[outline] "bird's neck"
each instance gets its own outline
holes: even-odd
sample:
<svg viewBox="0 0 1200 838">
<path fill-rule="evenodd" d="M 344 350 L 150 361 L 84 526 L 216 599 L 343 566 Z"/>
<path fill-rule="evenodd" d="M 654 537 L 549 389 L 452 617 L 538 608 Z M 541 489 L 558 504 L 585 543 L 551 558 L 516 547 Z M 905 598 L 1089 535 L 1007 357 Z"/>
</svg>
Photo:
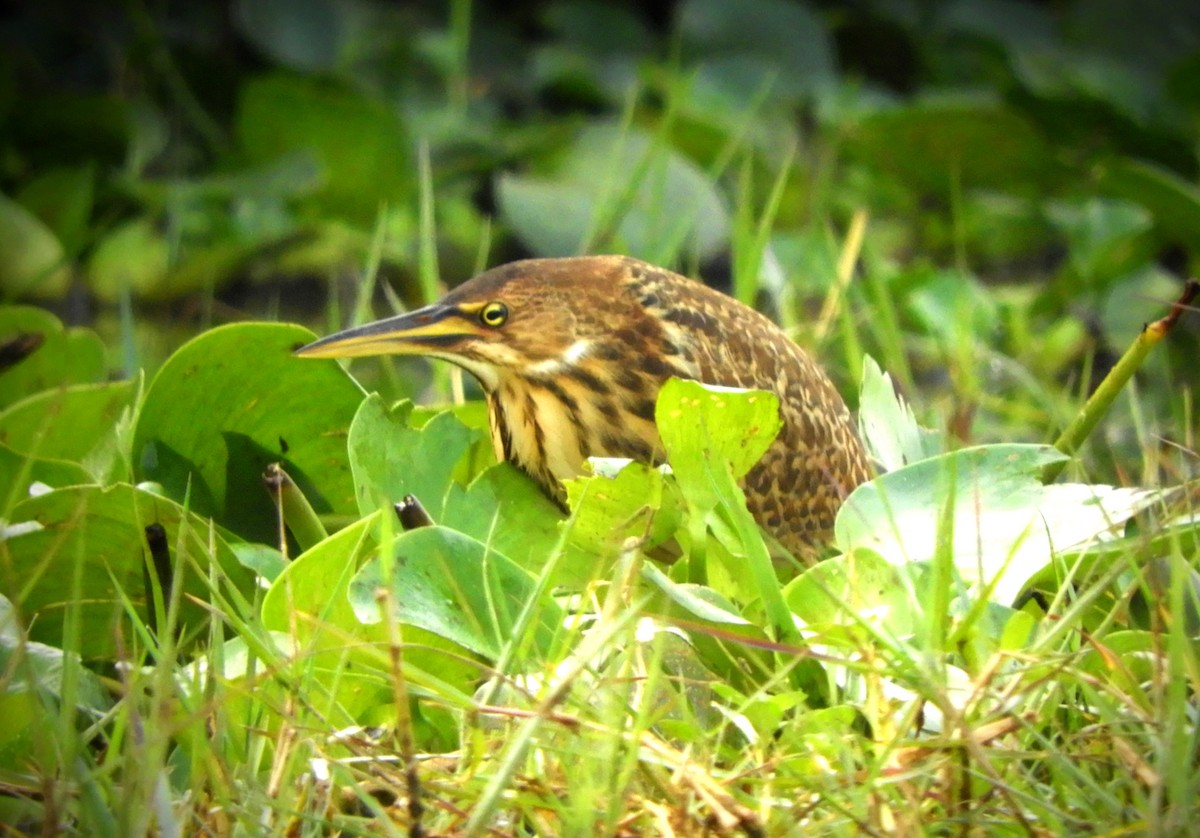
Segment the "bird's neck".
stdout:
<svg viewBox="0 0 1200 838">
<path fill-rule="evenodd" d="M 502 379 L 488 395 L 491 438 L 497 457 L 511 462 L 524 470 L 554 496 L 561 497 L 562 490 L 557 481 L 579 475 L 589 453 L 586 440 L 569 401 L 564 402 L 552 389 L 541 382 L 508 378 Z"/>
</svg>

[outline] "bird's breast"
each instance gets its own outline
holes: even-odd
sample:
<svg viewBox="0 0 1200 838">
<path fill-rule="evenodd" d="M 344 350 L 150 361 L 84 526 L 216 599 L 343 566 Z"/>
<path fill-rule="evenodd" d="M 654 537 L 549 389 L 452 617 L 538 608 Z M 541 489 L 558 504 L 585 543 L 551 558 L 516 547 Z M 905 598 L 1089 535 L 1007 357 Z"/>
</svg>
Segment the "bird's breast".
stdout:
<svg viewBox="0 0 1200 838">
<path fill-rule="evenodd" d="M 559 481 L 580 475 L 587 457 L 620 457 L 651 462 L 661 457 L 652 401 L 632 399 L 618 388 L 610 388 L 581 369 L 545 378 L 521 378 L 502 382 L 489 396 L 489 415 L 492 443 L 497 456 L 522 468 L 555 497 L 563 496 Z"/>
</svg>

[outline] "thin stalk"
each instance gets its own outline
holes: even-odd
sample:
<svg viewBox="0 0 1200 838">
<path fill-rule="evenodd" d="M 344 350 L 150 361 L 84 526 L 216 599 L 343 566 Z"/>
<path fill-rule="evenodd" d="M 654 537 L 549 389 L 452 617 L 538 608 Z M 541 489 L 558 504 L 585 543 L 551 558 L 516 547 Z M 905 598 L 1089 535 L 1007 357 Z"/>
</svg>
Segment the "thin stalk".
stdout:
<svg viewBox="0 0 1200 838">
<path fill-rule="evenodd" d="M 1075 418 L 1054 443 L 1054 447 L 1069 457 L 1075 454 L 1108 411 L 1120 392 L 1150 353 L 1169 333 L 1200 290 L 1200 281 L 1193 278 L 1187 281 L 1181 294 L 1165 317 L 1145 325 L 1133 342 L 1089 398 Z M 1043 482 L 1052 483 L 1064 471 L 1067 460 L 1048 465 L 1043 471 Z"/>
</svg>

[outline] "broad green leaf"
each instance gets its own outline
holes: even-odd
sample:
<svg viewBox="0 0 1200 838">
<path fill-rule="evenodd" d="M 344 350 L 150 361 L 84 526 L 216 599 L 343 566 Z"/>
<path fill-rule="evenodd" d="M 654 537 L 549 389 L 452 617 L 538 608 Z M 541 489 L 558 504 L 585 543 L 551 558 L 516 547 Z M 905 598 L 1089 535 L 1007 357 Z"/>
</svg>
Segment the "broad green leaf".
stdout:
<svg viewBox="0 0 1200 838">
<path fill-rule="evenodd" d="M 681 495 L 688 511 L 688 536 L 694 548 L 705 543 L 705 530 L 714 529 L 727 534 L 721 512 L 727 517 L 746 511 L 744 494 L 736 482 L 762 455 L 781 426 L 777 397 L 767 393 L 755 393 L 756 401 L 749 405 L 740 397 L 742 391 L 711 387 L 696 382 L 671 379 L 661 388 L 656 404 L 656 424 Z M 774 409 L 774 418 L 763 412 L 755 425 L 740 425 L 728 414 L 727 407 L 732 400 L 743 407 Z M 756 457 L 747 464 L 741 453 L 747 451 L 746 442 Z M 751 437 L 738 446 L 738 436 L 749 432 Z M 745 468 L 735 469 L 732 457 L 737 457 Z M 691 581 L 708 581 L 700 574 Z M 765 422 L 769 436 L 762 432 Z M 727 508 L 721 511 L 723 498 Z"/>
<path fill-rule="evenodd" d="M 294 358 L 291 351 L 315 337 L 306 329 L 294 325 L 245 323 L 221 327 L 203 334 L 183 346 L 162 366 L 147 391 L 134 433 L 133 456 L 138 479 L 157 481 L 173 499 L 189 498 L 190 508 L 199 514 L 214 516 L 220 524 L 250 541 L 277 543 L 276 513 L 260 479 L 267 464 L 280 462 L 319 513 L 353 514 L 357 508 L 345 448 L 346 434 L 364 394 L 336 362 Z"/>
<path fill-rule="evenodd" d="M 650 562 L 642 566 L 642 577 L 659 589 L 673 603 L 692 617 L 709 623 L 748 626 L 752 625 L 738 611 L 735 605 L 727 598 L 711 588 L 699 585 L 674 581 Z"/>
<path fill-rule="evenodd" d="M 612 555 L 631 537 L 646 539 L 644 549 L 649 549 L 664 542 L 673 535 L 679 524 L 681 513 L 679 498 L 672 483 L 668 483 L 657 468 L 642 463 L 628 462 L 613 476 L 599 473 L 564 481 L 568 502 L 573 514 L 570 535 L 571 543 L 598 555 Z"/>
<path fill-rule="evenodd" d="M 299 150 L 313 153 L 324 173 L 323 185 L 314 208 L 321 212 L 347 215 L 364 225 L 372 222 L 381 204 L 401 204 L 410 199 L 413 167 L 410 161 L 410 142 L 395 108 L 346 86 L 314 78 L 273 74 L 250 80 L 241 85 L 236 125 L 237 137 L 252 163 L 268 163 Z"/>
<path fill-rule="evenodd" d="M 100 338 L 90 330 L 77 328 L 65 329 L 55 316 L 39 308 L 23 306 L 0 306 L 0 343 L 16 339 L 22 335 L 40 336 L 40 343 L 23 358 L 6 369 L 0 370 L 0 408 L 42 390 L 65 385 L 100 382 L 105 376 L 105 350 Z"/>
<path fill-rule="evenodd" d="M 352 7 L 328 0 L 238 0 L 233 5 L 232 19 L 240 34 L 278 64 L 307 73 L 323 73 L 335 69 L 340 55 Z"/>
<path fill-rule="evenodd" d="M 994 335 L 1000 326 L 998 310 L 995 301 L 973 275 L 955 270 L 928 270 L 919 268 L 913 272 L 917 285 L 909 292 L 908 306 L 925 331 L 950 346 L 972 343 L 982 337 Z"/>
<path fill-rule="evenodd" d="M 1163 676 L 1161 672 L 1171 664 L 1163 658 L 1164 652 L 1161 633 L 1154 631 L 1128 630 L 1109 633 L 1101 637 L 1090 639 L 1089 648 L 1083 651 L 1077 663 L 1080 670 L 1099 679 L 1101 683 L 1110 684 L 1148 710 L 1152 705 L 1147 689 Z"/>
<path fill-rule="evenodd" d="M 0 442 L 18 452 L 35 458 L 62 460 L 80 463 L 102 481 L 127 471 L 127 456 L 120 448 L 117 425 L 132 404 L 136 391 L 133 380 L 103 384 L 73 385 L 41 392 L 8 406 L 0 414 Z"/>
<path fill-rule="evenodd" d="M 1048 202 L 1045 215 L 1066 236 L 1068 259 L 1076 274 L 1086 282 L 1104 282 L 1140 266 L 1153 257 L 1155 243 L 1145 235 L 1154 225 L 1150 213 L 1140 205 L 1127 201 L 1091 197 L 1085 200 L 1060 200 Z"/>
<path fill-rule="evenodd" d="M 548 498 L 532 480 L 508 463 L 497 463 L 485 470 L 465 489 L 456 483 L 450 486 L 442 516 L 437 522 L 489 545 L 532 574 L 540 574 L 562 541 L 563 513 L 556 503 Z M 595 553 L 572 548 L 569 544 L 562 546 L 566 553 L 556 564 L 553 587 L 580 588 L 605 569 Z"/>
<path fill-rule="evenodd" d="M 360 514 L 365 515 L 399 502 L 408 494 L 415 496 L 436 521 L 440 520 L 447 492 L 452 482 L 455 466 L 464 455 L 477 435 L 465 426 L 450 412 L 440 412 L 418 429 L 409 426 L 407 419 L 412 406 L 405 403 L 390 412 L 378 394 L 371 394 L 360 406 L 350 427 L 348 442 L 349 457 Z"/>
<path fill-rule="evenodd" d="M 739 689 L 755 690 L 774 669 L 764 645 L 772 642 L 763 628 L 747 619 L 736 603 L 712 587 L 673 580 L 650 561 L 642 565 L 641 576 L 646 583 L 661 592 L 663 597 L 650 601 L 647 612 L 656 615 L 663 624 L 685 632 L 689 645 L 694 648 L 696 658 L 722 681 L 737 684 Z"/>
<path fill-rule="evenodd" d="M 1100 186 L 1106 193 L 1135 202 L 1149 210 L 1156 226 L 1182 241 L 1193 241 L 1200 236 L 1200 188 L 1174 172 L 1149 162 L 1120 158 L 1100 167 Z"/>
<path fill-rule="evenodd" d="M 23 206 L 4 195 L 0 194 L 0 261 L 0 300 L 28 296 L 47 298 L 59 298 L 65 292 L 70 276 L 63 248 L 55 234 L 39 219 Z"/>
<path fill-rule="evenodd" d="M 770 392 L 721 387 L 672 378 L 661 388 L 656 409 L 656 419 L 673 471 L 679 479 L 685 495 L 704 491 L 699 485 L 686 488 L 681 484 L 697 479 L 716 464 L 725 464 L 733 478 L 740 479 L 760 460 L 782 427 L 778 397 Z"/>
<path fill-rule="evenodd" d="M 358 623 L 346 597 L 350 581 L 359 566 L 378 549 L 377 533 L 378 512 L 340 530 L 295 558 L 273 582 L 263 601 L 261 612 L 263 624 L 268 630 L 291 633 L 306 644 L 325 627 L 345 632 L 353 629 Z M 330 642 L 340 645 L 345 642 L 330 637 Z"/>
<path fill-rule="evenodd" d="M 867 547 L 896 565 L 933 560 L 939 540 L 939 528 L 947 503 L 953 505 L 953 533 L 940 534 L 952 541 L 953 560 L 959 574 L 978 591 L 994 585 L 989 598 L 998 603 L 1010 604 L 1029 580 L 1050 563 L 1054 554 L 1110 535 L 1117 526 L 1156 498 L 1155 493 L 1096 485 L 1069 484 L 1041 485 L 1040 474 L 1044 467 L 1065 457 L 1050 446 L 1004 444 L 970 448 L 924 460 L 884 475 L 855 489 L 839 512 L 835 524 L 835 542 L 843 552 Z"/>
<path fill-rule="evenodd" d="M 913 631 L 915 623 L 910 593 L 912 588 L 903 581 L 897 567 L 869 549 L 858 549 L 814 565 L 788 584 L 784 591 L 785 600 L 799 619 L 824 642 L 828 641 L 827 632 L 835 626 L 855 626 L 860 622 L 881 627 L 893 637 L 903 637 Z"/>
<path fill-rule="evenodd" d="M 1124 345 L 1140 333 L 1148 319 L 1158 315 L 1150 313 L 1157 311 L 1154 301 L 1160 301 L 1164 304 L 1178 296 L 1180 288 L 1179 274 L 1151 262 L 1146 262 L 1124 276 L 1120 277 L 1107 288 L 1100 303 L 1099 322 L 1105 337 L 1111 345 Z M 1093 320 L 1092 329 L 1096 326 Z"/>
<path fill-rule="evenodd" d="M 747 508 L 745 496 L 738 483 L 770 446 L 782 426 L 777 397 L 772 393 L 712 386 L 673 378 L 661 388 L 656 405 L 656 422 L 668 459 L 689 513 L 687 532 L 690 551 L 687 570 L 690 582 L 708 582 L 705 554 L 706 532 L 710 530 L 722 547 L 724 582 L 737 596 L 760 600 L 773 638 L 785 642 L 800 642 L 793 619 L 781 596 L 775 572 L 759 528 Z"/>
<path fill-rule="evenodd" d="M 60 460 L 35 458 L 17 452 L 5 445 L 0 444 L 0 519 L 6 519 L 8 510 L 18 502 L 31 495 L 31 489 L 34 483 L 53 489 L 95 482 L 94 476 L 77 463 Z"/>
<path fill-rule="evenodd" d="M 142 622 L 147 618 L 146 576 L 149 560 L 145 528 L 156 524 L 165 528 L 176 584 L 183 584 L 184 595 L 180 626 L 192 631 L 208 620 L 208 613 L 191 599 L 209 600 L 208 588 L 203 579 L 213 571 L 213 561 L 226 582 L 248 590 L 250 577 L 212 525 L 168 499 L 123 483 L 107 487 L 79 486 L 56 490 L 20 503 L 11 512 L 9 529 L 0 547 L 5 574 L 0 580 L 0 593 L 12 600 L 28 627 L 30 639 L 62 647 L 64 620 L 70 611 L 76 614 L 80 625 L 80 653 L 85 659 L 114 659 L 118 629 L 124 634 L 127 653 L 136 633 L 126 621 L 125 600 L 132 604 Z"/>
<path fill-rule="evenodd" d="M 514 634 L 519 616 L 535 595 L 536 580 L 509 559 L 472 538 L 444 527 L 432 526 L 406 532 L 394 539 L 394 577 L 390 580 L 398 620 L 447 639 L 494 661 L 508 644 L 523 641 Z M 383 577 L 383 562 L 377 558 L 366 564 L 352 582 L 350 596 L 356 615 L 366 624 L 381 622 L 376 591 L 390 582 Z M 539 658 L 549 653 L 563 627 L 564 611 L 545 594 L 535 604 L 532 644 Z"/>
<path fill-rule="evenodd" d="M 672 262 L 681 252 L 704 260 L 721 250 L 729 240 L 730 216 L 712 180 L 691 161 L 656 137 L 628 127 L 599 122 L 582 130 L 550 175 L 503 174 L 496 182 L 501 216 L 523 241 L 539 256 L 568 256 L 595 249 L 615 250 L 659 263 Z"/>
<path fill-rule="evenodd" d="M 678 24 L 684 50 L 689 62 L 698 65 L 695 85 L 704 90 L 705 101 L 724 103 L 724 109 L 745 108 L 769 88 L 773 97 L 794 104 L 804 94 L 834 81 L 836 77 L 833 46 L 828 27 L 818 14 L 806 5 L 785 0 L 751 0 L 734 4 L 716 0 L 688 0 L 678 9 Z"/>
<path fill-rule="evenodd" d="M 365 624 L 357 618 L 349 597 L 350 585 L 362 565 L 379 552 L 380 513 L 375 513 L 347 526 L 294 559 L 274 581 L 264 598 L 261 611 L 263 625 L 268 630 L 288 634 L 297 650 L 314 668 L 339 673 L 332 683 L 330 699 L 346 709 L 370 707 L 381 677 L 387 679 L 389 662 L 385 648 L 389 638 L 385 625 Z M 413 626 L 404 630 L 406 672 L 412 684 L 452 701 L 457 691 L 467 691 L 480 672 L 467 651 L 457 644 Z M 385 702 L 394 700 L 389 687 Z"/>
</svg>

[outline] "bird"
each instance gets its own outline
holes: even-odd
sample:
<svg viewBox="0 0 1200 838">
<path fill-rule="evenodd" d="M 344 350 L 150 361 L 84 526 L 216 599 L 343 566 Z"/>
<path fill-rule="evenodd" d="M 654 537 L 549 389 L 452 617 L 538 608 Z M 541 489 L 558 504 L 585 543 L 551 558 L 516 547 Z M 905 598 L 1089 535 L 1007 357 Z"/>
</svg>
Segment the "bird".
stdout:
<svg viewBox="0 0 1200 838">
<path fill-rule="evenodd" d="M 782 428 L 762 458 L 741 480 L 748 508 L 759 525 L 796 558 L 815 559 L 832 539 L 835 514 L 848 493 L 871 477 L 869 461 L 844 400 L 818 363 L 765 315 L 704 283 L 627 256 L 600 255 L 519 260 L 493 268 L 463 282 L 434 304 L 330 335 L 295 350 L 306 358 L 344 358 L 381 355 L 423 356 L 454 363 L 477 379 L 487 399 L 490 434 L 496 456 L 520 468 L 561 504 L 564 497 L 561 481 L 582 474 L 588 457 L 626 458 L 649 464 L 661 463 L 664 455 L 655 421 L 656 396 L 672 376 L 711 385 L 771 391 L 779 398 Z"/>
</svg>

